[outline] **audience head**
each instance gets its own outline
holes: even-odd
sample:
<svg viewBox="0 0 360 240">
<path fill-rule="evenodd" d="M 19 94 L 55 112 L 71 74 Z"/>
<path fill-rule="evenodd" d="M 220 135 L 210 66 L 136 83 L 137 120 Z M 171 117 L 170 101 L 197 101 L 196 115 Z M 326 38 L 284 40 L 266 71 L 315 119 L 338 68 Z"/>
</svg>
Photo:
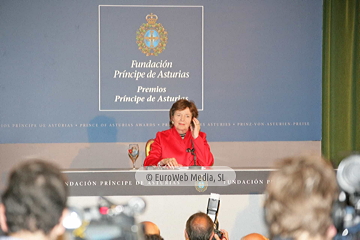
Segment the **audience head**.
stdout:
<svg viewBox="0 0 360 240">
<path fill-rule="evenodd" d="M 169 119 L 170 128 L 173 127 L 172 119 L 173 115 L 174 117 L 175 111 L 181 111 L 186 109 L 188 107 L 192 115 L 192 118 L 197 118 L 198 116 L 198 111 L 196 106 L 194 102 L 186 100 L 187 99 L 180 99 L 173 104 L 169 112 Z"/>
<path fill-rule="evenodd" d="M 256 233 L 252 233 L 250 234 L 249 234 L 241 238 L 241 240 L 267 240 L 269 239 L 264 236 L 260 234 Z"/>
<path fill-rule="evenodd" d="M 156 224 L 150 221 L 144 221 L 142 222 L 141 222 L 143 229 L 144 233 L 150 235 L 160 235 L 160 230 Z"/>
<path fill-rule="evenodd" d="M 2 195 L 2 202 L 0 206 L 0 223 L 2 230 L 10 235 L 23 234 L 40 234 L 48 239 L 55 239 L 64 232 L 64 228 L 62 227 L 61 220 L 65 213 L 68 191 L 65 183 L 65 179 L 58 167 L 46 161 L 34 159 L 35 160 L 29 160 L 19 165 L 11 171 L 9 178 L 7 187 Z"/>
<path fill-rule="evenodd" d="M 214 234 L 214 225 L 210 217 L 206 214 L 202 212 L 198 212 L 190 216 L 186 223 L 185 236 L 186 239 L 191 240 L 207 240 L 212 239 L 212 238 Z"/>
<path fill-rule="evenodd" d="M 146 234 L 144 238 L 144 240 L 165 240 L 158 234 Z"/>
<path fill-rule="evenodd" d="M 330 163 L 319 156 L 301 156 L 284 159 L 277 164 L 278 170 L 273 172 L 270 176 L 271 181 L 267 187 L 266 191 L 265 208 L 265 217 L 269 227 L 271 237 L 277 236 L 282 237 L 290 237 L 294 239 L 331 239 L 336 233 L 331 217 L 332 206 L 338 191 L 335 173 Z"/>
</svg>

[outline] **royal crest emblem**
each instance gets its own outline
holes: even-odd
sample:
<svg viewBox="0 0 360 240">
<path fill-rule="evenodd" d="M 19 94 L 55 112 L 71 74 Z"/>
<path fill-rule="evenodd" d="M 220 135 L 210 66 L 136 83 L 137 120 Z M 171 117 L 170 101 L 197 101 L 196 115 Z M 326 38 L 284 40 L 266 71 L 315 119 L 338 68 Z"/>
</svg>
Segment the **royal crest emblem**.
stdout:
<svg viewBox="0 0 360 240">
<path fill-rule="evenodd" d="M 206 191 L 208 187 L 208 183 L 207 181 L 203 181 L 201 178 L 200 181 L 196 181 L 195 183 L 195 187 L 198 192 L 204 192 Z"/>
<path fill-rule="evenodd" d="M 168 39 L 168 34 L 167 32 L 161 23 L 157 23 L 158 16 L 152 13 L 146 16 L 147 23 L 143 23 L 137 31 L 136 40 L 139 50 L 143 52 L 147 56 L 156 56 L 162 52 L 166 47 Z"/>
</svg>

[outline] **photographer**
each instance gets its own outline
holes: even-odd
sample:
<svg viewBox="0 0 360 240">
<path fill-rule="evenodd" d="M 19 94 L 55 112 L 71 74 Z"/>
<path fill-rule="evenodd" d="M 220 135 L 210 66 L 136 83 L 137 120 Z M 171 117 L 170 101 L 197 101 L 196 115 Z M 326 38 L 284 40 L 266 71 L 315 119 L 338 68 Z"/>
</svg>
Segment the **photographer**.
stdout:
<svg viewBox="0 0 360 240">
<path fill-rule="evenodd" d="M 314 156 L 302 156 L 284 159 L 277 165 L 278 171 L 273 172 L 270 176 L 271 181 L 266 190 L 265 209 L 265 217 L 269 227 L 271 239 L 316 240 L 330 240 L 335 236 L 336 230 L 332 222 L 331 214 L 333 204 L 337 196 L 338 190 L 335 173 L 330 163 L 320 157 Z"/>
<path fill-rule="evenodd" d="M 228 233 L 226 230 L 221 229 L 220 231 L 222 235 L 222 239 L 215 233 L 214 228 L 214 224 L 210 217 L 206 214 L 202 212 L 198 212 L 190 216 L 186 223 L 185 236 L 186 240 L 214 240 L 212 239 L 221 240 L 229 240 Z"/>
</svg>

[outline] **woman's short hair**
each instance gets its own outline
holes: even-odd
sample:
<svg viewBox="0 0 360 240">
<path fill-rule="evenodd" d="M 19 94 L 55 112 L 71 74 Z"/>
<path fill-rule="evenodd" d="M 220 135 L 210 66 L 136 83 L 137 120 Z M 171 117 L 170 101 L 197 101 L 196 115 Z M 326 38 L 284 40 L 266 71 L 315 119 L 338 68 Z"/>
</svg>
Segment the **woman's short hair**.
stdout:
<svg viewBox="0 0 360 240">
<path fill-rule="evenodd" d="M 278 170 L 272 172 L 269 178 L 270 182 L 265 192 L 265 216 L 269 227 L 271 238 L 275 236 L 292 237 L 297 238 L 300 234 L 307 233 L 310 237 L 321 236 L 326 236 L 326 232 L 332 223 L 331 213 L 333 204 L 338 192 L 335 172 L 331 164 L 320 156 L 300 156 L 291 158 L 283 159 L 277 166 Z"/>
<path fill-rule="evenodd" d="M 188 107 L 192 115 L 192 118 L 197 118 L 198 116 L 198 111 L 196 106 L 194 102 L 193 101 L 189 101 L 185 99 L 180 99 L 173 104 L 169 112 L 169 117 L 170 121 L 169 122 L 170 128 L 173 127 L 173 124 L 171 120 L 175 113 L 175 111 L 181 111 L 187 109 Z"/>
</svg>

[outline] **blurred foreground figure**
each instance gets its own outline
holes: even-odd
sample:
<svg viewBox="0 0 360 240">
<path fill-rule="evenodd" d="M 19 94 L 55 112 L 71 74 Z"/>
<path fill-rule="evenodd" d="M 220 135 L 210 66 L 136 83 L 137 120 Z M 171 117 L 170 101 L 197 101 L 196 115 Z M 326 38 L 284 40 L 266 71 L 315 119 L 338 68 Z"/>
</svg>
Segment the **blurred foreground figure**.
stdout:
<svg viewBox="0 0 360 240">
<path fill-rule="evenodd" d="M 2 195 L 2 202 L 0 206 L 0 223 L 2 230 L 9 235 L 0 237 L 1 240 L 21 239 L 26 240 L 51 240 L 56 239 L 63 234 L 65 230 L 61 223 L 62 219 L 65 215 L 65 211 L 68 193 L 65 183 L 65 178 L 57 167 L 51 163 L 40 160 L 28 160 L 13 169 L 10 174 L 7 187 Z"/>
<path fill-rule="evenodd" d="M 332 206 L 337 196 L 338 190 L 335 173 L 330 163 L 318 156 L 299 156 L 301 157 L 288 158 L 280 161 L 276 168 L 279 170 L 274 172 L 269 176 L 271 181 L 267 187 L 265 198 L 265 215 L 267 223 L 269 227 L 271 239 L 318 240 L 330 240 L 335 236 L 336 230 L 331 219 Z"/>
</svg>

